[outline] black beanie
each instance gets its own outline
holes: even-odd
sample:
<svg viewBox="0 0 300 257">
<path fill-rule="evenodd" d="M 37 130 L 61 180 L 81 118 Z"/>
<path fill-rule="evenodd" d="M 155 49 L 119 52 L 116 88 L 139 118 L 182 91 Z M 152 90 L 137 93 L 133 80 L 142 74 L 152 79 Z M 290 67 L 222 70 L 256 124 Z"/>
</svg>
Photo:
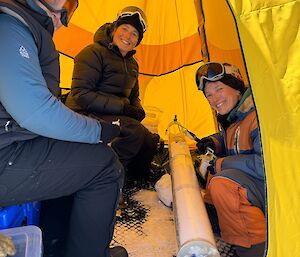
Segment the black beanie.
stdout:
<svg viewBox="0 0 300 257">
<path fill-rule="evenodd" d="M 245 85 L 243 81 L 237 78 L 230 74 L 224 74 L 224 77 L 221 79 L 219 80 L 222 82 L 226 85 L 236 90 L 240 91 L 242 95 L 246 90 L 246 89 Z"/>
<path fill-rule="evenodd" d="M 137 7 L 133 6 L 128 6 L 130 7 L 125 7 L 120 13 L 116 21 L 116 28 L 121 25 L 124 24 L 129 24 L 133 26 L 138 32 L 139 36 L 136 46 L 140 44 L 141 40 L 143 39 L 143 35 L 146 30 L 147 22 L 146 16 L 145 15 L 143 11 Z M 127 12 L 131 12 L 134 14 L 130 15 L 124 15 L 123 17 L 122 13 L 129 13 Z M 145 27 L 142 26 L 141 22 L 140 17 L 142 17 L 144 24 Z"/>
</svg>

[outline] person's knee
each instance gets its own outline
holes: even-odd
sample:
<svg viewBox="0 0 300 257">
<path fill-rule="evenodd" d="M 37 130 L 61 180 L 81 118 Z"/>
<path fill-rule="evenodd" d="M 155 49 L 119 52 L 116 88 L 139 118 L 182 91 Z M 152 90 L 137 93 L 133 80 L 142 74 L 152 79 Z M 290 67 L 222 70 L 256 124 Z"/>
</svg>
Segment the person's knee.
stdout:
<svg viewBox="0 0 300 257">
<path fill-rule="evenodd" d="M 253 205 L 259 208 L 264 211 L 265 203 L 265 185 L 262 181 L 258 180 L 251 176 L 239 170 L 235 169 L 226 169 L 217 173 L 214 177 L 215 178 L 219 177 L 224 179 L 225 187 L 229 189 L 230 188 L 235 192 L 236 187 L 240 187 L 246 190 L 247 198 Z M 228 182 L 225 181 L 227 180 Z"/>
<path fill-rule="evenodd" d="M 116 181 L 120 184 L 122 184 L 124 179 L 124 168 L 119 159 L 117 155 L 113 150 L 112 148 L 107 146 L 101 145 L 100 144 L 95 154 L 98 158 L 95 158 L 97 163 L 94 164 L 95 169 L 98 169 L 98 176 L 100 179 L 104 179 L 108 182 L 111 182 Z"/>
<path fill-rule="evenodd" d="M 227 178 L 221 177 L 214 177 L 210 182 L 208 188 L 213 204 L 217 211 L 223 238 L 226 242 L 247 247 L 265 241 L 266 223 L 264 215 L 261 209 L 258 208 L 250 203 L 247 196 L 247 190 L 238 183 Z"/>
<path fill-rule="evenodd" d="M 209 194 L 212 203 L 216 208 L 218 212 L 226 213 L 231 212 L 237 210 L 235 210 L 239 204 L 239 185 L 236 183 L 226 178 L 220 177 L 214 177 L 210 182 L 207 188 L 207 194 Z"/>
<path fill-rule="evenodd" d="M 144 136 L 143 145 L 141 149 L 148 158 L 152 160 L 152 159 L 154 156 L 158 151 L 158 146 L 160 138 L 158 134 L 154 134 L 150 132 L 145 128 L 144 129 Z"/>
<path fill-rule="evenodd" d="M 209 193 L 213 201 L 217 199 L 221 199 L 219 200 L 226 198 L 231 193 L 233 193 L 234 189 L 238 187 L 239 186 L 235 183 L 225 178 L 221 177 L 216 177 L 210 180 L 208 187 Z"/>
<path fill-rule="evenodd" d="M 127 138 L 131 141 L 136 142 L 143 142 L 145 137 L 144 129 L 140 123 L 135 123 L 133 124 L 129 124 L 122 126 L 121 127 L 121 137 L 126 138 Z"/>
</svg>

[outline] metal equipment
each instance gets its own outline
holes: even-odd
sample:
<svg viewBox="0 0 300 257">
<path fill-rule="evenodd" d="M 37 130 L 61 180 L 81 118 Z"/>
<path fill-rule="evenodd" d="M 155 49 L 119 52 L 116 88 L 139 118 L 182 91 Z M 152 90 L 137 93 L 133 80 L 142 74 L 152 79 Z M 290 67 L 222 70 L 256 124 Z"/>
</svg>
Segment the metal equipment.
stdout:
<svg viewBox="0 0 300 257">
<path fill-rule="evenodd" d="M 169 126 L 167 130 L 169 137 L 169 152 L 172 182 L 173 200 L 173 209 L 174 213 L 177 239 L 178 249 L 177 257 L 221 257 L 217 249 L 214 237 L 199 186 L 189 149 L 185 140 L 184 127 L 179 123 L 176 118 L 174 120 Z"/>
</svg>

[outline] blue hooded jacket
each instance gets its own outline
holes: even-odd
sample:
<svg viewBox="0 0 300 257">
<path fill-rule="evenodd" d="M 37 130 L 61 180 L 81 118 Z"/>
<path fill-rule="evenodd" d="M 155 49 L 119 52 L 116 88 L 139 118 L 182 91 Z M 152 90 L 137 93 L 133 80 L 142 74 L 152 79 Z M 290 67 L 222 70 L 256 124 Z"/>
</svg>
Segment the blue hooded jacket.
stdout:
<svg viewBox="0 0 300 257">
<path fill-rule="evenodd" d="M 60 93 L 59 84 L 59 65 L 58 54 L 52 40 L 53 26 L 52 21 L 39 6 L 32 7 L 32 0 L 30 6 L 24 1 L 0 0 L 0 91 L 0 149 L 17 141 L 26 140 L 36 137 L 39 135 L 51 138 L 68 141 L 88 143 L 99 143 L 101 136 L 101 124 L 97 121 L 88 117 L 83 116 L 74 112 L 65 106 L 58 98 Z"/>
</svg>

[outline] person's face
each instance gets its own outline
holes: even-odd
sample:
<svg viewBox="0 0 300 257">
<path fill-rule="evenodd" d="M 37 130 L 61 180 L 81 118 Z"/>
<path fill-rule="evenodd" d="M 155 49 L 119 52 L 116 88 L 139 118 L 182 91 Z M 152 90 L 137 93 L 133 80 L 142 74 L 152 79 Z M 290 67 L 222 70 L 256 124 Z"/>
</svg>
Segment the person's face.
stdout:
<svg viewBox="0 0 300 257">
<path fill-rule="evenodd" d="M 122 25 L 118 26 L 114 32 L 113 37 L 113 42 L 119 49 L 122 55 L 124 56 L 135 47 L 138 41 L 139 35 L 137 30 L 132 25 L 128 24 L 120 24 Z"/>
<path fill-rule="evenodd" d="M 227 114 L 235 107 L 237 103 L 241 98 L 241 94 L 239 91 L 232 88 L 228 86 L 220 81 L 215 81 L 217 82 L 206 82 L 205 89 L 204 89 L 206 97 L 209 102 L 210 106 L 220 114 L 222 115 Z"/>
<path fill-rule="evenodd" d="M 48 15 L 52 20 L 54 25 L 54 29 L 55 31 L 61 27 L 62 25 L 60 18 L 61 18 L 61 13 L 59 12 L 54 12 L 50 11 L 47 7 L 43 5 L 40 1 L 36 0 L 36 3 L 44 10 L 45 10 Z M 64 4 L 67 0 L 45 0 L 53 9 L 57 10 L 61 10 Z"/>
</svg>

